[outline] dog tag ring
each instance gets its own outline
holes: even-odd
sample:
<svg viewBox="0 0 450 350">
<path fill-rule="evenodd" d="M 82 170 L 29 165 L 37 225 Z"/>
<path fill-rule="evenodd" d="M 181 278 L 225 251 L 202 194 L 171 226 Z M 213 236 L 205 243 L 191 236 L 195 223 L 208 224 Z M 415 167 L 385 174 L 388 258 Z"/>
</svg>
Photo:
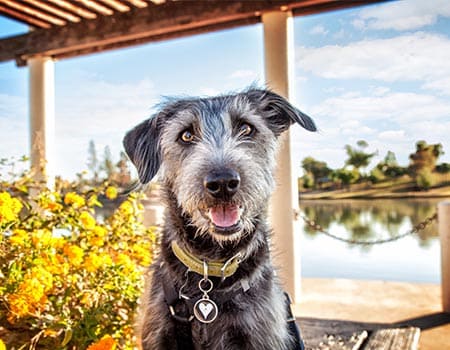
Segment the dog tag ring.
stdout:
<svg viewBox="0 0 450 350">
<path fill-rule="evenodd" d="M 217 305 L 213 301 L 208 298 L 204 297 L 200 298 L 195 304 L 193 309 L 194 315 L 198 321 L 199 321 L 203 323 L 210 323 L 214 321 L 217 317 L 218 315 L 218 310 Z"/>
<path fill-rule="evenodd" d="M 210 299 L 208 294 L 213 288 L 213 282 L 206 277 L 199 281 L 199 288 L 203 293 L 202 298 L 197 301 L 194 306 L 193 310 L 195 318 L 199 321 L 203 323 L 211 323 L 217 318 L 218 314 L 218 308 L 215 302 Z"/>
</svg>

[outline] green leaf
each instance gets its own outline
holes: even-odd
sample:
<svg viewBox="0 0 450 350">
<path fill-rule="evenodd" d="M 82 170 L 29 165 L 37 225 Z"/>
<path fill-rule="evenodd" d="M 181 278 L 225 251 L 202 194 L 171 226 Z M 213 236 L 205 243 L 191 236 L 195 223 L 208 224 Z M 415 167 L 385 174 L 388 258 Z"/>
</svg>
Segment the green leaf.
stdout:
<svg viewBox="0 0 450 350">
<path fill-rule="evenodd" d="M 72 338 L 73 332 L 71 328 L 67 328 L 65 331 L 64 338 L 61 344 L 62 347 L 66 346 L 70 341 Z"/>
</svg>

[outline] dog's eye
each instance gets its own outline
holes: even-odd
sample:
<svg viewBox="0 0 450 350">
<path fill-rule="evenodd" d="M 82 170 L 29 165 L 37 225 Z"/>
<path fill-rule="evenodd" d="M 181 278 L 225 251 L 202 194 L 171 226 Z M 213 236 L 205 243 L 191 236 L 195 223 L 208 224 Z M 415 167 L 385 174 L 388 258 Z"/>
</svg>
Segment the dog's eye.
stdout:
<svg viewBox="0 0 450 350">
<path fill-rule="evenodd" d="M 188 144 L 192 143 L 195 139 L 195 135 L 193 134 L 192 130 L 188 129 L 186 130 L 185 130 L 181 133 L 179 138 L 183 143 Z"/>
<path fill-rule="evenodd" d="M 254 134 L 255 129 L 252 125 L 245 123 L 244 123 L 239 127 L 238 132 L 239 136 L 250 136 Z"/>
</svg>

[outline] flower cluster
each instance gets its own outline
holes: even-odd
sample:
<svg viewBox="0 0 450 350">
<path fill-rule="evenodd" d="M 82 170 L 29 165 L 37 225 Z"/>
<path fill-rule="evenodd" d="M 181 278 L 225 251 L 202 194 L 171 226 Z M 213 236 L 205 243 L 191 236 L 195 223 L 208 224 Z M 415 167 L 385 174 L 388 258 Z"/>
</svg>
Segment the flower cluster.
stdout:
<svg viewBox="0 0 450 350">
<path fill-rule="evenodd" d="M 18 199 L 14 198 L 7 192 L 0 192 L 0 229 L 3 228 L 17 220 L 20 212 L 22 208 L 22 204 Z"/>
<path fill-rule="evenodd" d="M 142 224 L 142 207 L 138 194 L 121 199 L 115 187 L 105 185 L 102 189 L 90 190 L 84 194 L 73 191 L 50 191 L 46 189 L 35 191 L 0 188 L 0 262 L 0 328 L 5 335 L 0 340 L 0 350 L 24 348 L 35 349 L 47 348 L 85 350 L 136 349 L 136 340 L 133 333 L 134 315 L 143 287 L 143 273 L 152 260 L 155 236 L 154 232 Z M 118 208 L 107 214 L 97 198 L 106 198 Z"/>
</svg>

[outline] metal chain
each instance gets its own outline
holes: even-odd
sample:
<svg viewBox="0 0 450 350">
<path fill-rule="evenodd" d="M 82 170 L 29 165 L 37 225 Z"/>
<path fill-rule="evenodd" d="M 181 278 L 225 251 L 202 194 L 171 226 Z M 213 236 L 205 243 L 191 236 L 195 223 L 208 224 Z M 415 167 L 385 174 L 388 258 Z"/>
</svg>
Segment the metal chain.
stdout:
<svg viewBox="0 0 450 350">
<path fill-rule="evenodd" d="M 319 224 L 303 215 L 301 216 L 302 218 L 308 226 L 316 231 L 320 232 L 331 238 L 347 243 L 351 244 L 360 245 L 374 245 L 387 243 L 392 242 L 417 233 L 421 231 L 434 221 L 437 221 L 438 217 L 437 211 L 435 214 L 427 218 L 419 224 L 414 226 L 411 230 L 405 233 L 399 235 L 384 239 L 369 241 L 364 241 L 353 239 L 347 239 L 333 234 L 327 231 Z"/>
</svg>

